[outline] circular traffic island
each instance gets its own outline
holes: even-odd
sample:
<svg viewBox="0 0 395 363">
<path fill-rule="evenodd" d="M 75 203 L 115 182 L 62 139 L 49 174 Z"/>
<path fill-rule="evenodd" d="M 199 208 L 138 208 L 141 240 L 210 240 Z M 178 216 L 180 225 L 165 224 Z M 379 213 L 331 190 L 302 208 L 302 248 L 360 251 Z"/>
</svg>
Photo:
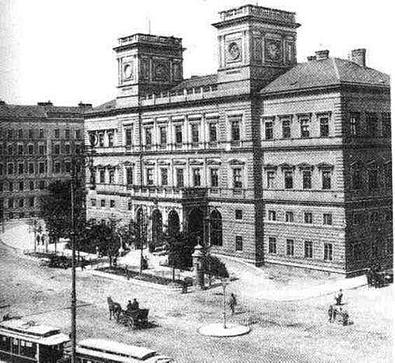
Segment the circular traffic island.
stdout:
<svg viewBox="0 0 395 363">
<path fill-rule="evenodd" d="M 217 337 L 228 337 L 239 336 L 244 335 L 250 332 L 250 327 L 237 324 L 230 323 L 226 324 L 226 328 L 225 329 L 223 323 L 214 323 L 212 324 L 205 325 L 199 328 L 198 331 L 201 335 Z"/>
</svg>

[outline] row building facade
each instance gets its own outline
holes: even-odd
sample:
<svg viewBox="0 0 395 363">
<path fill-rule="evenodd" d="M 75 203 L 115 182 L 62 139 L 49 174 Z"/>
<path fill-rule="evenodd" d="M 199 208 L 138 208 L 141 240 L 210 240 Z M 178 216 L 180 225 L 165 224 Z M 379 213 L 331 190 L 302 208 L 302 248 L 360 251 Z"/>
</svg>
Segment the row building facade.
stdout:
<svg viewBox="0 0 395 363">
<path fill-rule="evenodd" d="M 390 91 L 389 76 L 366 66 L 364 49 L 354 49 L 350 60 L 330 57 L 327 50 L 319 51 L 304 63 L 297 63 L 296 50 L 297 24 L 294 13 L 248 5 L 221 12 L 219 21 L 212 25 L 218 30 L 219 67 L 215 74 L 183 79 L 182 39 L 173 37 L 138 34 L 121 38 L 114 49 L 118 63 L 118 95 L 116 99 L 93 109 L 85 115 L 86 138 L 93 134 L 97 141 L 94 168 L 97 189 L 88 191 L 87 217 L 102 220 L 114 217 L 125 221 L 146 218 L 149 222 L 150 238 L 156 241 L 164 230 L 182 229 L 209 242 L 214 253 L 236 257 L 255 264 L 272 263 L 346 274 L 358 273 L 374 262 L 392 263 L 392 219 Z"/>
</svg>

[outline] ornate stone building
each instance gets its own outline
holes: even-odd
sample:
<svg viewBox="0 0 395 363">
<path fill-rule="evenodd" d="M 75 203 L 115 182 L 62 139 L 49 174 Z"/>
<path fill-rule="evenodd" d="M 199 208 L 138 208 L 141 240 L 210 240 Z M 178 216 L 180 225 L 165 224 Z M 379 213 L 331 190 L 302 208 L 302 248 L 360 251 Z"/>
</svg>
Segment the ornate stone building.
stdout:
<svg viewBox="0 0 395 363">
<path fill-rule="evenodd" d="M 18 105 L 11 105 L 0 100 L 0 216 L 6 220 L 17 218 L 24 218 L 37 216 L 40 210 L 39 205 L 39 198 L 46 190 L 49 183 L 53 181 L 70 177 L 71 163 L 74 154 L 82 149 L 84 143 L 83 114 L 91 105 L 81 103 L 78 107 L 63 107 L 55 106 L 50 102 L 40 102 L 36 106 Z"/>
<path fill-rule="evenodd" d="M 329 57 L 329 51 L 319 51 L 305 63 L 296 64 L 296 29 L 295 13 L 249 5 L 221 12 L 219 21 L 213 25 L 218 29 L 219 68 L 216 74 L 183 79 L 182 40 L 178 38 L 141 34 L 121 38 L 114 49 L 118 62 L 118 98 L 88 112 L 85 121 L 86 137 L 94 133 L 98 141 L 94 163 L 97 189 L 89 191 L 87 205 L 89 217 L 102 220 L 112 217 L 126 221 L 145 217 L 149 222 L 149 238 L 157 242 L 164 228 L 171 230 L 181 228 L 208 241 L 215 253 L 234 256 L 256 264 L 275 263 L 349 274 L 358 272 L 376 260 L 389 262 L 392 257 L 392 213 L 390 128 L 390 89 L 388 76 L 365 66 L 365 50 L 354 50 L 350 60 Z"/>
</svg>

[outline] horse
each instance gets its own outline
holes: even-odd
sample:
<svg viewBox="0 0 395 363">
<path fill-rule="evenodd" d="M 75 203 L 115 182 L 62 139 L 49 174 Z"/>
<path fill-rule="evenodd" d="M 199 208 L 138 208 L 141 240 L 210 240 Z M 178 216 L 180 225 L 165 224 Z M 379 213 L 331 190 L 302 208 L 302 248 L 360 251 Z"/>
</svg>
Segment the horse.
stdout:
<svg viewBox="0 0 395 363">
<path fill-rule="evenodd" d="M 108 295 L 107 300 L 109 308 L 109 320 L 110 318 L 110 321 L 112 316 L 116 318 L 117 322 L 118 321 L 120 313 L 122 312 L 122 308 L 121 305 L 117 302 L 113 301 L 111 297 L 109 296 Z"/>
</svg>

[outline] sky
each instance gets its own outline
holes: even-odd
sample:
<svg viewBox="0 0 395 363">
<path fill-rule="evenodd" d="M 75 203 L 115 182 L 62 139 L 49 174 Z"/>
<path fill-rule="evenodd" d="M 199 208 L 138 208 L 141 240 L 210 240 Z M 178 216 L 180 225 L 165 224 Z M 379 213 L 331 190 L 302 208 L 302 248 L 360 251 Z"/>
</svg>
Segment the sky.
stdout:
<svg viewBox="0 0 395 363">
<path fill-rule="evenodd" d="M 184 55 L 184 77 L 214 73 L 217 69 L 216 29 L 210 25 L 219 19 L 218 12 L 250 3 L 295 12 L 297 21 L 302 24 L 298 31 L 297 51 L 299 63 L 319 49 L 329 49 L 332 56 L 347 58 L 351 50 L 357 48 L 367 48 L 367 65 L 390 74 L 394 66 L 393 57 L 393 40 L 389 38 L 393 30 L 393 9 L 390 0 L 369 1 L 365 0 L 249 0 L 36 0 L 0 0 L 0 98 L 10 104 L 35 104 L 40 101 L 50 100 L 56 105 L 76 105 L 81 101 L 98 105 L 113 99 L 116 95 L 117 69 L 113 49 L 119 37 L 138 33 L 148 33 L 150 24 L 151 34 L 183 37 Z"/>
</svg>

